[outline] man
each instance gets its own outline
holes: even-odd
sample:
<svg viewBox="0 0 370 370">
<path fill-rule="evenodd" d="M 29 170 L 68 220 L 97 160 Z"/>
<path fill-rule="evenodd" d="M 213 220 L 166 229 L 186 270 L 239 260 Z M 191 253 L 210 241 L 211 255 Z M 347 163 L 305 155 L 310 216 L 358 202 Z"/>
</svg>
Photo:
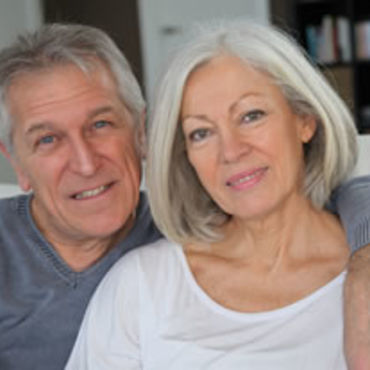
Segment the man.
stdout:
<svg viewBox="0 0 370 370">
<path fill-rule="evenodd" d="M 31 194 L 0 201 L 0 369 L 37 369 L 58 370 L 64 367 L 76 336 L 88 301 L 100 280 L 117 259 L 130 249 L 155 240 L 160 236 L 152 221 L 145 196 L 139 192 L 140 176 L 140 160 L 144 144 L 144 102 L 139 88 L 126 60 L 108 37 L 100 31 L 90 27 L 74 25 L 49 25 L 19 40 L 11 47 L 0 53 L 0 108 L 1 150 L 14 166 L 20 186 Z M 350 188 L 345 195 L 351 195 Z"/>
<path fill-rule="evenodd" d="M 139 193 L 141 169 L 140 163 L 144 140 L 144 102 L 138 85 L 127 62 L 109 38 L 100 31 L 88 27 L 55 25 L 46 27 L 36 34 L 22 39 L 13 47 L 3 51 L 0 57 L 2 151 L 13 165 L 21 188 L 26 191 L 32 190 L 33 194 L 0 202 L 0 369 L 62 369 L 68 357 L 87 303 L 97 284 L 109 268 L 124 252 L 158 238 L 159 234 L 151 219 L 145 197 Z"/>
</svg>

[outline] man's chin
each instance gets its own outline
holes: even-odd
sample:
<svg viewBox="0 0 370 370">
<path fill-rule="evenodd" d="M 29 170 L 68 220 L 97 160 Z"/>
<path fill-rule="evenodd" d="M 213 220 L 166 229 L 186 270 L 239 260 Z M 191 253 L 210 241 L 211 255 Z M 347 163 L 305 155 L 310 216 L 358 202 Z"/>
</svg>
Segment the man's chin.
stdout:
<svg viewBox="0 0 370 370">
<path fill-rule="evenodd" d="M 98 239 L 115 238 L 127 235 L 127 234 L 131 229 L 134 223 L 134 217 L 130 215 L 129 217 L 122 217 L 115 219 L 110 219 L 107 217 L 97 217 L 94 221 L 89 224 L 81 225 L 80 229 L 85 231 L 86 235 L 94 236 Z"/>
</svg>

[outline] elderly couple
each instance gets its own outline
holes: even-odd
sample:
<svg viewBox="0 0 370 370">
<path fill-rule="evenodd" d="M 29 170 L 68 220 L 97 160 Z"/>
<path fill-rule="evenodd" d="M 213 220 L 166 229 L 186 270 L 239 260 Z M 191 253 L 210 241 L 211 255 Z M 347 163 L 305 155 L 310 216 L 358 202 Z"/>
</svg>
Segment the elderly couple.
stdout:
<svg viewBox="0 0 370 370">
<path fill-rule="evenodd" d="M 356 129 L 347 107 L 289 37 L 273 27 L 241 22 L 208 24 L 176 55 L 162 79 L 151 114 L 148 153 L 145 144 L 145 102 L 127 61 L 107 35 L 89 26 L 52 24 L 24 36 L 0 53 L 1 125 L 1 150 L 14 167 L 20 186 L 29 193 L 0 201 L 0 369 L 50 369 L 220 369 L 316 369 L 369 369 L 370 247 L 368 225 L 370 218 L 370 177 L 346 181 L 356 161 Z M 140 192 L 141 160 L 146 154 L 148 199 Z"/>
</svg>

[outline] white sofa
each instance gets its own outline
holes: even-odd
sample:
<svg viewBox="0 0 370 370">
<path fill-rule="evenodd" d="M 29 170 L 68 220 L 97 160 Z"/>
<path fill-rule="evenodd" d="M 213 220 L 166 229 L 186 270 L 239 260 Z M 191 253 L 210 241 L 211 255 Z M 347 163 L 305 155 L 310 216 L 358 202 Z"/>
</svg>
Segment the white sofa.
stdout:
<svg viewBox="0 0 370 370">
<path fill-rule="evenodd" d="M 0 198 L 10 197 L 11 196 L 23 193 L 19 186 L 15 184 L 7 184 L 3 183 L 1 184 L 0 185 Z"/>
<path fill-rule="evenodd" d="M 358 137 L 359 151 L 359 157 L 358 162 L 354 170 L 353 175 L 353 176 L 366 175 L 370 175 L 370 135 L 359 135 Z"/>
</svg>

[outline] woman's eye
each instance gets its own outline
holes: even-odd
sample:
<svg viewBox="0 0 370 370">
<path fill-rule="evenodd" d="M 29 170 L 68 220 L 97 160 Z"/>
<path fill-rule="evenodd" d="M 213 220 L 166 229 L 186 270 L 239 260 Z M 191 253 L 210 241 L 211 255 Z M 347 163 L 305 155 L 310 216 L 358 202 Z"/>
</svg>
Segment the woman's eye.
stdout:
<svg viewBox="0 0 370 370">
<path fill-rule="evenodd" d="M 198 142 L 206 138 L 210 134 L 210 130 L 209 129 L 201 128 L 202 129 L 197 129 L 193 131 L 189 134 L 189 137 L 190 141 L 194 142 Z"/>
<path fill-rule="evenodd" d="M 246 113 L 241 116 L 241 121 L 249 123 L 259 119 L 265 115 L 265 112 L 261 110 L 254 110 Z"/>
<path fill-rule="evenodd" d="M 98 121 L 94 123 L 94 127 L 97 129 L 103 128 L 111 124 L 109 122 L 104 120 L 99 120 L 101 121 Z"/>
</svg>

